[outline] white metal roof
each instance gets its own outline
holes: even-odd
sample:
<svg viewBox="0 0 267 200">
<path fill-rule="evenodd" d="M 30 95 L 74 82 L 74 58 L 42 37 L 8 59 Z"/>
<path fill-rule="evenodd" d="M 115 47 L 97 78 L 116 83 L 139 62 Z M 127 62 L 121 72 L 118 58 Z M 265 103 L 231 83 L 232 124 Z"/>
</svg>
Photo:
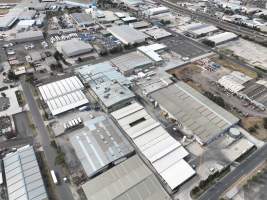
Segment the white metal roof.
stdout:
<svg viewBox="0 0 267 200">
<path fill-rule="evenodd" d="M 218 34 L 211 36 L 206 39 L 215 43 L 215 45 L 218 44 L 225 42 L 223 41 L 228 41 L 234 39 L 238 37 L 239 36 L 231 32 L 226 32 Z"/>
<path fill-rule="evenodd" d="M 40 86 L 39 89 L 43 99 L 47 104 L 50 110 L 53 115 L 56 115 L 88 103 L 88 100 L 82 90 L 84 87 L 80 80 L 75 76 L 67 78 Z"/>
<path fill-rule="evenodd" d="M 4 165 L 6 178 L 8 193 L 9 200 L 46 200 L 48 199 L 45 187 L 42 178 L 38 164 L 33 148 L 30 146 L 24 146 L 26 147 L 19 148 L 16 152 L 7 154 L 3 160 L 4 161 Z"/>
<path fill-rule="evenodd" d="M 137 48 L 139 52 L 140 51 L 141 52 L 156 62 L 162 61 L 162 60 L 161 56 L 155 51 L 158 51 L 166 48 L 166 45 L 161 44 L 157 43 L 155 44 L 154 44 L 146 46 L 142 46 Z"/>
<path fill-rule="evenodd" d="M 135 103 L 116 111 L 113 113 L 111 113 L 121 127 L 132 140 L 146 158 L 147 158 L 157 171 L 172 189 L 174 189 L 181 184 L 191 177 L 195 172 L 188 164 L 186 166 L 181 160 L 189 154 L 180 143 L 170 136 L 168 132 L 155 120 L 149 115 L 141 105 L 135 102 Z M 174 180 L 172 180 L 170 174 L 174 172 Z M 174 181 L 176 177 L 178 181 Z M 190 168 L 184 170 L 186 167 Z M 169 172 L 170 169 L 173 172 Z"/>
<path fill-rule="evenodd" d="M 145 34 L 127 25 L 122 25 L 120 26 L 114 26 L 107 29 L 107 31 L 108 31 L 122 42 L 127 45 L 130 44 L 139 43 L 144 42 L 147 37 Z"/>
<path fill-rule="evenodd" d="M 242 85 L 253 78 L 246 76 L 246 75 L 242 73 L 237 71 L 233 71 L 233 72 L 220 78 L 218 81 L 218 83 L 227 89 L 231 91 L 236 93 L 240 91 L 246 87 Z"/>
</svg>

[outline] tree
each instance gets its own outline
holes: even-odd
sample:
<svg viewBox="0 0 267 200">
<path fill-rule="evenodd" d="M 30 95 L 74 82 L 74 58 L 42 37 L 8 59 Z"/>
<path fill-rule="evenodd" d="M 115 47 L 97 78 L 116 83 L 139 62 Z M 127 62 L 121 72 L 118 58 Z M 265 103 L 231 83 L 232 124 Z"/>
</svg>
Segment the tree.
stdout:
<svg viewBox="0 0 267 200">
<path fill-rule="evenodd" d="M 267 128 L 267 117 L 263 118 L 263 125 L 266 130 Z"/>
<path fill-rule="evenodd" d="M 18 76 L 16 76 L 14 72 L 11 70 L 9 70 L 8 72 L 8 76 L 7 74 L 9 80 L 18 80 Z"/>
<path fill-rule="evenodd" d="M 60 152 L 60 154 L 59 152 L 55 159 L 55 164 L 58 165 L 65 165 L 65 153 L 64 152 Z"/>
</svg>

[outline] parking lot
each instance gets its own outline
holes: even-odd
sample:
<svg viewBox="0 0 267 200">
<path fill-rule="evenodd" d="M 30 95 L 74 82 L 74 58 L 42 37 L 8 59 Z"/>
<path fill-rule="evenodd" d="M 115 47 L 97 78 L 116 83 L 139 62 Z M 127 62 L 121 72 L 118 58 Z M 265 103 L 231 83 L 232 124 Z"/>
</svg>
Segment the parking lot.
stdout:
<svg viewBox="0 0 267 200">
<path fill-rule="evenodd" d="M 183 57 L 194 58 L 205 54 L 209 52 L 209 49 L 206 48 L 200 44 L 187 38 L 186 37 L 175 32 L 170 30 L 167 30 L 172 33 L 173 36 L 165 38 L 159 41 L 168 46 L 168 48 L 176 53 L 181 55 Z"/>
</svg>

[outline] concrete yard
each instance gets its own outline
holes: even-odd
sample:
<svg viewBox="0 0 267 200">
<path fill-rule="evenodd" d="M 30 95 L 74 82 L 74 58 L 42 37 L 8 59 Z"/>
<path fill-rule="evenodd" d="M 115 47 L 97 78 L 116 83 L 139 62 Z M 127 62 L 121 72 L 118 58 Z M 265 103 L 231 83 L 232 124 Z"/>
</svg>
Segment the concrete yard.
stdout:
<svg viewBox="0 0 267 200">
<path fill-rule="evenodd" d="M 267 70 L 267 48 L 255 43 L 240 38 L 239 40 L 233 41 L 226 44 L 228 45 L 223 48 L 225 48 L 233 51 L 233 53 L 240 57 L 252 65 L 262 68 L 266 70 Z"/>
<path fill-rule="evenodd" d="M 186 37 L 172 31 L 168 30 L 169 31 L 174 35 L 160 40 L 160 42 L 166 45 L 170 50 L 175 52 L 175 53 L 179 54 L 183 57 L 194 58 L 205 54 L 209 52 L 210 51 L 206 48 L 205 48 L 200 44 L 193 41 Z"/>
</svg>

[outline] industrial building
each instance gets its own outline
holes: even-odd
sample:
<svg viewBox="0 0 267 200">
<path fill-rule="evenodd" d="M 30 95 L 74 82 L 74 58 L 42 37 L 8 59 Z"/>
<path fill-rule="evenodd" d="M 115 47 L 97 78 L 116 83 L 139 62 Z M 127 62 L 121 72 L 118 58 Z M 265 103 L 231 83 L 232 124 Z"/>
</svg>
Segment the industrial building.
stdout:
<svg viewBox="0 0 267 200">
<path fill-rule="evenodd" d="M 249 81 L 243 84 L 244 87 L 245 88 L 240 91 L 239 90 L 239 95 L 248 100 L 255 105 L 263 110 L 267 108 L 267 81 L 263 79 L 262 79 L 257 81 L 253 80 Z"/>
<path fill-rule="evenodd" d="M 74 131 L 74 135 L 70 137 L 70 141 L 88 177 L 92 177 L 102 172 L 111 166 L 116 165 L 121 162 L 134 153 L 134 149 L 120 131 L 110 119 L 106 115 L 102 115 L 92 119 L 84 119 L 84 127 L 80 129 Z"/>
<path fill-rule="evenodd" d="M 53 116 L 60 114 L 78 107 L 88 103 L 88 99 L 87 98 L 83 92 L 84 87 L 82 83 L 76 76 L 72 76 L 72 77 L 67 78 L 50 83 L 40 86 L 38 88 L 42 97 L 42 100 L 48 105 L 49 109 Z"/>
<path fill-rule="evenodd" d="M 82 81 L 90 86 L 91 91 L 93 96 L 97 99 L 101 106 L 106 112 L 110 112 L 120 108 L 130 103 L 136 96 L 130 91 L 128 87 L 131 83 L 127 79 L 113 68 L 109 62 L 105 62 L 94 65 L 86 66 L 79 67 L 76 71 L 80 76 Z"/>
<path fill-rule="evenodd" d="M 167 47 L 167 46 L 163 44 L 156 43 L 154 44 L 150 44 L 152 45 L 138 47 L 137 50 L 145 55 L 155 62 L 161 62 L 163 60 L 159 54 L 156 52 L 162 51 L 168 48 Z"/>
<path fill-rule="evenodd" d="M 18 18 L 20 19 L 18 20 L 30 20 L 34 19 L 35 16 L 37 12 L 34 10 L 27 10 L 25 11 L 24 11 L 20 14 Z"/>
<path fill-rule="evenodd" d="M 133 102 L 132 104 L 110 114 L 117 122 L 121 128 L 133 142 L 139 150 L 142 156 L 151 164 L 158 174 L 161 179 L 166 183 L 166 186 L 173 190 L 182 184 L 194 175 L 195 171 L 191 167 L 184 159 L 189 154 L 185 148 L 168 133 L 160 124 L 160 123 L 153 119 L 139 103 Z"/>
<path fill-rule="evenodd" d="M 218 80 L 218 83 L 226 89 L 234 93 L 238 93 L 241 90 L 245 88 L 245 86 L 243 84 L 247 82 L 252 79 L 251 77 L 247 76 L 246 75 L 242 73 L 237 71 L 234 71 L 229 74 L 222 77 Z"/>
<path fill-rule="evenodd" d="M 118 68 L 123 75 L 127 76 L 131 75 L 137 71 L 139 70 L 143 70 L 148 67 L 150 67 L 153 63 L 153 61 L 148 57 L 142 53 L 140 52 L 131 52 L 118 57 L 114 58 L 110 60 L 114 67 Z"/>
<path fill-rule="evenodd" d="M 152 27 L 152 28 L 147 29 L 143 32 L 155 40 L 157 40 L 171 36 L 172 34 L 164 29 L 156 27 Z"/>
<path fill-rule="evenodd" d="M 16 200 L 20 199 L 27 200 L 49 200 L 47 195 L 46 190 L 39 167 L 38 163 L 33 147 L 28 145 L 20 148 L 15 152 L 7 154 L 3 159 L 5 175 L 7 186 L 8 200 Z"/>
<path fill-rule="evenodd" d="M 195 23 L 196 24 L 191 24 L 186 26 L 185 29 L 185 33 L 191 37 L 196 38 L 202 37 L 210 34 L 213 33 L 217 32 L 219 30 L 218 28 L 214 26 L 209 24 Z"/>
<path fill-rule="evenodd" d="M 157 179 L 149 169 L 145 165 L 139 157 L 135 155 L 104 173 L 82 185 L 83 190 L 88 200 L 121 200 L 125 199 L 130 200 L 136 200 L 137 197 L 140 200 L 169 200 L 171 199 L 164 189 L 162 187 Z"/>
<path fill-rule="evenodd" d="M 22 28 L 26 29 L 33 26 L 36 22 L 35 20 L 20 20 L 17 25 L 16 27 L 20 29 L 24 29 Z"/>
<path fill-rule="evenodd" d="M 15 38 L 11 39 L 9 39 L 13 42 L 19 43 L 23 43 L 37 41 L 44 40 L 44 37 L 42 32 L 40 31 L 26 31 L 24 32 L 20 32 L 16 33 L 16 34 Z"/>
<path fill-rule="evenodd" d="M 6 15 L 2 17 L 0 17 L 0 31 L 5 31 L 11 28 L 15 23 L 18 19 L 16 16 L 10 15 L 6 14 L 8 15 Z"/>
<path fill-rule="evenodd" d="M 89 53 L 93 51 L 93 47 L 90 44 L 83 41 L 79 40 L 75 38 L 74 39 L 63 41 L 61 41 L 59 45 L 62 53 L 67 57 L 72 57 L 79 56 L 84 54 Z"/>
<path fill-rule="evenodd" d="M 158 7 L 151 8 L 146 10 L 145 13 L 147 16 L 151 16 L 160 14 L 170 12 L 169 8 L 162 6 Z"/>
<path fill-rule="evenodd" d="M 127 45 L 131 45 L 145 42 L 145 41 L 147 37 L 145 34 L 135 29 L 130 26 L 126 25 L 122 25 L 120 26 L 114 26 L 107 29 L 113 36 L 120 40 L 123 44 Z"/>
<path fill-rule="evenodd" d="M 194 135 L 197 141 L 202 145 L 208 144 L 221 134 L 239 122 L 239 119 L 213 102 L 185 83 L 180 81 L 175 84 L 170 85 L 151 94 L 151 96 L 158 104 L 162 110 L 166 111 L 169 115 L 169 117 L 174 118 L 180 125 L 182 130 L 186 135 L 190 136 Z"/>
<path fill-rule="evenodd" d="M 139 29 L 144 28 L 150 26 L 150 23 L 149 23 L 145 21 L 137 21 L 139 22 L 134 22 L 129 24 L 129 26 L 134 28 L 135 29 Z"/>
<path fill-rule="evenodd" d="M 70 15 L 77 25 L 81 27 L 86 26 L 84 27 L 89 26 L 90 26 L 94 24 L 94 22 L 92 18 L 87 14 L 85 13 L 74 13 L 70 14 Z"/>
<path fill-rule="evenodd" d="M 217 34 L 209 37 L 204 40 L 204 41 L 202 42 L 206 44 L 214 47 L 215 46 L 223 44 L 230 41 L 234 40 L 238 38 L 238 35 L 235 34 L 231 32 L 226 32 L 218 34 Z"/>
<path fill-rule="evenodd" d="M 84 84 L 89 84 L 87 85 L 95 84 L 107 81 L 116 81 L 122 85 L 126 86 L 130 86 L 131 82 L 124 76 L 113 67 L 112 66 L 110 62 L 106 61 L 107 62 L 104 62 L 92 65 L 84 65 L 80 67 L 75 70 Z"/>
</svg>

